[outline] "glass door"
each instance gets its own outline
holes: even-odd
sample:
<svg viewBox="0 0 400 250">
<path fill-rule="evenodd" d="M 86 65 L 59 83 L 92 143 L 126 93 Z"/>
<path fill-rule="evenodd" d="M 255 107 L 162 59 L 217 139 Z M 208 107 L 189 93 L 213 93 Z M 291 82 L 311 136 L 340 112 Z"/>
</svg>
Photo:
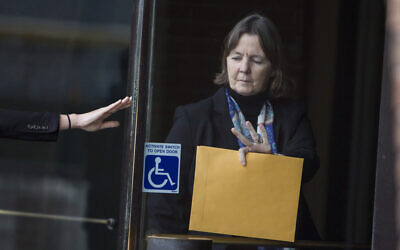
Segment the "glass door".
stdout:
<svg viewBox="0 0 400 250">
<path fill-rule="evenodd" d="M 138 16 L 133 28 L 138 35 L 131 45 L 133 91 L 138 95 L 133 163 L 134 167 L 130 240 L 130 249 L 146 249 L 146 236 L 156 234 L 170 234 L 188 235 L 199 234 L 188 230 L 193 176 L 193 148 L 182 147 L 182 162 L 180 169 L 179 195 L 141 191 L 148 173 L 144 168 L 145 143 L 177 143 L 183 145 L 185 140 L 202 141 L 198 145 L 218 146 L 218 143 L 205 143 L 201 138 L 204 134 L 191 134 L 191 130 L 203 122 L 186 118 L 196 117 L 194 107 L 209 102 L 222 87 L 213 83 L 216 77 L 223 70 L 224 39 L 237 22 L 248 15 L 256 13 L 266 16 L 275 24 L 282 39 L 286 72 L 291 81 L 296 83 L 297 87 L 293 93 L 294 99 L 302 101 L 311 124 L 320 161 L 319 170 L 302 187 L 302 194 L 318 237 L 317 242 L 322 244 L 332 240 L 336 245 L 319 245 L 319 247 L 358 248 L 369 248 L 371 239 L 372 212 L 376 149 L 376 142 L 378 118 L 380 80 L 382 64 L 384 11 L 382 5 L 373 1 L 357 1 L 351 4 L 344 1 L 330 1 L 322 3 L 318 1 L 249 1 L 243 2 L 222 1 L 155 0 L 137 2 Z M 222 141 L 232 135 L 230 131 L 220 130 L 222 125 L 213 120 L 210 125 L 214 133 L 211 141 Z M 369 24 L 371 28 L 359 30 L 362 22 L 370 13 L 378 17 Z M 375 40 L 365 39 L 369 31 L 373 32 Z M 369 46 L 375 42 L 380 45 L 370 50 Z M 371 140 L 363 141 L 364 135 L 370 135 Z M 362 58 L 369 51 L 373 51 L 367 59 Z M 368 120 L 368 126 L 362 126 L 364 119 Z M 224 244 L 236 244 L 225 239 Z M 359 152 L 357 145 L 365 145 Z M 180 137 L 182 142 L 170 139 Z M 359 214 L 359 219 L 353 220 L 355 214 Z M 364 115 L 369 110 L 373 110 L 368 116 Z M 186 209 L 180 209 L 183 202 Z M 198 117 L 205 114 L 199 111 Z M 180 217 L 178 221 L 170 218 Z M 160 231 L 160 222 L 164 225 Z M 223 245 L 220 240 L 216 245 Z M 259 242 L 254 244 L 271 244 Z"/>
<path fill-rule="evenodd" d="M 119 223 L 120 214 L 122 167 L 126 153 L 125 143 L 129 142 L 124 134 L 127 129 L 128 113 L 120 112 L 111 118 L 120 121 L 121 127 L 92 133 L 76 130 L 60 131 L 56 142 L 39 142 L 8 139 L 0 138 L 0 244 L 2 249 L 16 250 L 27 249 L 88 249 L 117 249 L 118 233 L 123 224 Z M 33 1 L 19 0 L 15 1 L 2 1 L 0 7 L 0 108 L 4 109 L 36 112 L 45 111 L 61 114 L 81 113 L 105 106 L 129 94 L 127 90 L 128 56 L 130 34 L 131 2 L 123 0 L 113 1 Z"/>
</svg>

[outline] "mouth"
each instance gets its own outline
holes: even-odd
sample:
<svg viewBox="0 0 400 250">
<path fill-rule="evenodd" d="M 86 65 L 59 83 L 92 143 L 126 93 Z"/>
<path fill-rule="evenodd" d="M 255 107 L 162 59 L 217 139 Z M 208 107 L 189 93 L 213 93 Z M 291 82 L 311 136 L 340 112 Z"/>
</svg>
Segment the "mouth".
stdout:
<svg viewBox="0 0 400 250">
<path fill-rule="evenodd" d="M 237 81 L 242 82 L 251 82 L 251 80 L 249 79 L 243 78 L 245 79 L 237 79 Z"/>
<path fill-rule="evenodd" d="M 252 80 L 239 79 L 236 81 L 246 83 L 250 83 L 251 81 Z"/>
</svg>

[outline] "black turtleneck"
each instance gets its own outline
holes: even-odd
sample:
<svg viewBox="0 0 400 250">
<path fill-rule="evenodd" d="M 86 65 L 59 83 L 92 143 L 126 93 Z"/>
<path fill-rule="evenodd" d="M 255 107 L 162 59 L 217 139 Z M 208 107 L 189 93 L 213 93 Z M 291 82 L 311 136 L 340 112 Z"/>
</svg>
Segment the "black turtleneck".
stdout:
<svg viewBox="0 0 400 250">
<path fill-rule="evenodd" d="M 228 85 L 227 89 L 230 96 L 236 101 L 245 117 L 246 120 L 250 121 L 254 128 L 256 129 L 257 127 L 257 122 L 258 116 L 261 110 L 262 106 L 266 101 L 268 96 L 266 91 L 250 96 L 243 96 L 239 94 L 233 90 Z"/>
</svg>

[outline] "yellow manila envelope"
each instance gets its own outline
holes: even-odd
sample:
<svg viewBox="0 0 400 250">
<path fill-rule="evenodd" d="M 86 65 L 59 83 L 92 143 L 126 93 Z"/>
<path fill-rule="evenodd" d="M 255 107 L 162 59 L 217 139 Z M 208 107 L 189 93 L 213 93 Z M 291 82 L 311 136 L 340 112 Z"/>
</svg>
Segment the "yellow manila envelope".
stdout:
<svg viewBox="0 0 400 250">
<path fill-rule="evenodd" d="M 242 166 L 239 161 L 238 151 L 202 146 L 198 146 L 197 150 L 195 176 L 189 230 L 267 239 L 294 242 L 295 231 L 303 163 L 303 159 L 269 154 L 251 153 L 246 154 L 247 166 Z"/>
</svg>

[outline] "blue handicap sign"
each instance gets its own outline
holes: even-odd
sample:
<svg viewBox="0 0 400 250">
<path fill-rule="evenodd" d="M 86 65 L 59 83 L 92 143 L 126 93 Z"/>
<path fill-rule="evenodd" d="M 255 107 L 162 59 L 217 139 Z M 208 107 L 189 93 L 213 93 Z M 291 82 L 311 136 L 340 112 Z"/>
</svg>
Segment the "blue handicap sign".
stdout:
<svg viewBox="0 0 400 250">
<path fill-rule="evenodd" d="M 144 163 L 143 178 L 143 191 L 146 192 L 171 193 L 179 193 L 179 174 L 180 152 L 180 145 L 174 147 L 178 149 L 171 149 L 172 145 L 177 145 L 175 144 L 147 143 L 146 148 Z M 152 144 L 157 146 L 152 149 Z"/>
</svg>

